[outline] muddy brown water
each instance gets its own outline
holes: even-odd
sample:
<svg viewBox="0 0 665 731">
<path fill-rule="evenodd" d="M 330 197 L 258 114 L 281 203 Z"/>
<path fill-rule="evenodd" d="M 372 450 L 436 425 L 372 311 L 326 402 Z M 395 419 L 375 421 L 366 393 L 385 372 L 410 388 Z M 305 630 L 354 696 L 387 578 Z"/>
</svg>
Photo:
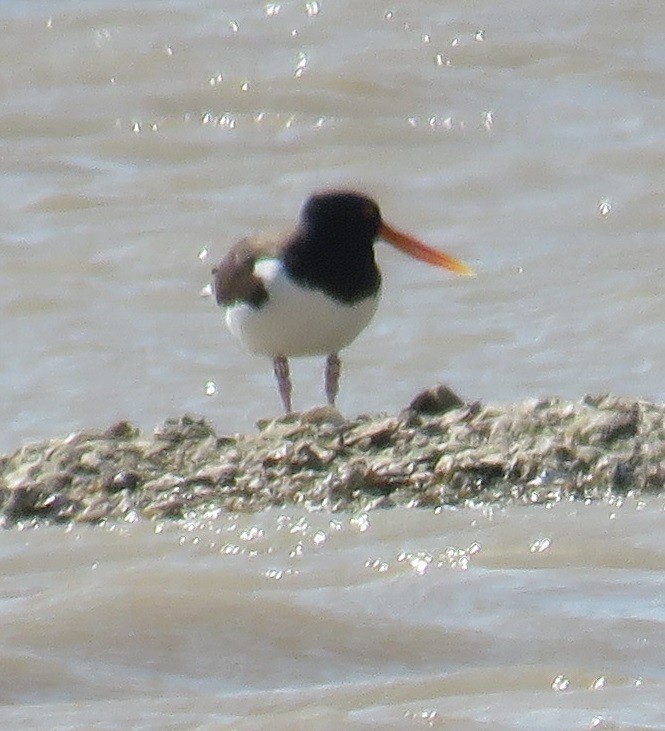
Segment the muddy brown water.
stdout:
<svg viewBox="0 0 665 731">
<path fill-rule="evenodd" d="M 240 352 L 209 298 L 199 296 L 212 265 L 233 241 L 259 227 L 289 225 L 307 193 L 329 185 L 353 185 L 377 196 L 387 220 L 470 261 L 479 274 L 474 280 L 454 278 L 381 248 L 385 295 L 374 323 L 345 354 L 340 403 L 343 413 L 398 412 L 422 387 L 445 381 L 466 399 L 505 403 L 555 395 L 570 399 L 607 391 L 663 403 L 663 80 L 662 4 L 631 1 L 536 3 L 330 2 L 140 4 L 94 0 L 85 4 L 19 3 L 3 4 L 0 76 L 0 369 L 1 450 L 126 419 L 146 429 L 185 412 L 203 414 L 220 433 L 245 432 L 280 408 L 269 364 Z M 456 728 L 665 728 L 663 620 L 663 500 L 628 497 L 612 503 L 470 509 L 380 511 L 333 514 L 284 507 L 253 515 L 219 514 L 182 523 L 120 522 L 100 526 L 56 526 L 0 532 L 2 638 L 0 648 L 0 724 L 4 728 Z M 322 363 L 307 360 L 293 364 L 297 409 L 321 403 Z"/>
</svg>

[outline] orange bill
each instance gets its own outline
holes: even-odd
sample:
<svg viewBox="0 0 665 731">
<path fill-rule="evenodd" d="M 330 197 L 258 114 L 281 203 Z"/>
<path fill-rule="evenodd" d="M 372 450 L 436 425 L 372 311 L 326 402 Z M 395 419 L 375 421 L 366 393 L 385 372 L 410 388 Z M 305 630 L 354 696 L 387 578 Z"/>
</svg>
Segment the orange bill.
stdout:
<svg viewBox="0 0 665 731">
<path fill-rule="evenodd" d="M 424 262 L 447 269 L 462 276 L 475 276 L 474 270 L 462 261 L 452 256 L 428 246 L 410 235 L 400 231 L 382 221 L 379 233 L 381 237 L 409 255 Z"/>
</svg>

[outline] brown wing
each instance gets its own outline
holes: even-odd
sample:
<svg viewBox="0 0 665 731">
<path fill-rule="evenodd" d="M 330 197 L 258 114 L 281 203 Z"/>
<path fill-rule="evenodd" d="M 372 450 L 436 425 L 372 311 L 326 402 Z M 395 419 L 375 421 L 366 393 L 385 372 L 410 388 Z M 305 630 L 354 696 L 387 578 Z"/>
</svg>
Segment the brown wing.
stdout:
<svg viewBox="0 0 665 731">
<path fill-rule="evenodd" d="M 212 271 L 213 275 L 213 287 L 217 303 L 221 306 L 229 306 L 238 302 L 246 302 L 258 307 L 267 300 L 268 294 L 262 281 L 254 273 L 254 267 L 257 260 L 264 257 L 277 256 L 284 244 L 284 238 L 280 236 L 267 234 L 255 237 L 243 239 L 235 245 Z"/>
</svg>

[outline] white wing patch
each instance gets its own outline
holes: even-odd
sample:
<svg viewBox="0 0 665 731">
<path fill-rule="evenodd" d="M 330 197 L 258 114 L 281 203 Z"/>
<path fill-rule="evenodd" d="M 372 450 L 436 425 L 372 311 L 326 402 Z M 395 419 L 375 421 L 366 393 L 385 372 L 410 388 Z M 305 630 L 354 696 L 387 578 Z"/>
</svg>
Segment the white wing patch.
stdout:
<svg viewBox="0 0 665 731">
<path fill-rule="evenodd" d="M 320 291 L 300 288 L 287 277 L 279 260 L 274 258 L 258 260 L 253 271 L 264 281 L 269 297 L 268 301 L 259 308 L 243 303 L 237 303 L 227 309 L 226 322 L 229 329 L 251 353 L 273 357 L 278 355 L 295 356 L 326 355 L 340 350 L 350 344 L 372 319 L 378 306 L 379 296 L 372 296 L 353 305 L 342 304 Z"/>
</svg>

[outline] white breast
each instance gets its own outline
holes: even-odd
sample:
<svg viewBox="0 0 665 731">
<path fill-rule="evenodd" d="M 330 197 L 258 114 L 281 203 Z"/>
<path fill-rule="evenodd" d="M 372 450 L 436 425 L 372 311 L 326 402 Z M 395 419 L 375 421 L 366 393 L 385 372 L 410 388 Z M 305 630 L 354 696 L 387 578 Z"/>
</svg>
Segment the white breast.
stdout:
<svg viewBox="0 0 665 731">
<path fill-rule="evenodd" d="M 379 299 L 378 294 L 352 305 L 340 303 L 320 291 L 298 287 L 287 277 L 278 259 L 265 259 L 257 262 L 254 271 L 264 282 L 270 299 L 259 308 L 243 303 L 235 304 L 227 309 L 226 322 L 229 329 L 251 353 L 273 357 L 277 355 L 295 356 L 326 355 L 340 350 L 350 344 L 371 320 L 376 311 Z"/>
</svg>

